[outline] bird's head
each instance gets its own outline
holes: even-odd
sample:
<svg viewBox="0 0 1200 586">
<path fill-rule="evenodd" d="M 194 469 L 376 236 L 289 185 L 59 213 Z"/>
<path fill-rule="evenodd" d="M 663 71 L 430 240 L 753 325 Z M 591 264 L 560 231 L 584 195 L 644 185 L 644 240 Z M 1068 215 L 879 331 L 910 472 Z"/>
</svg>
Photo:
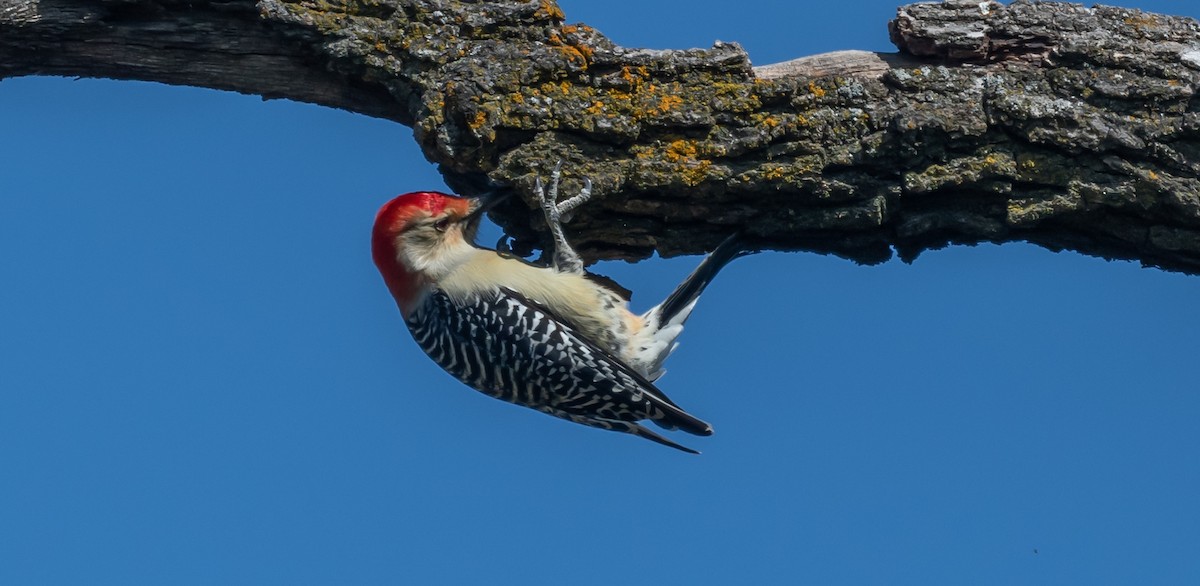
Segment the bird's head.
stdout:
<svg viewBox="0 0 1200 586">
<path fill-rule="evenodd" d="M 431 191 L 406 193 L 382 205 L 376 216 L 372 237 L 372 251 L 374 260 L 389 287 L 406 313 L 408 309 L 405 305 L 423 284 L 436 281 L 474 253 L 473 239 L 484 212 L 500 199 L 494 196 L 467 198 Z"/>
</svg>

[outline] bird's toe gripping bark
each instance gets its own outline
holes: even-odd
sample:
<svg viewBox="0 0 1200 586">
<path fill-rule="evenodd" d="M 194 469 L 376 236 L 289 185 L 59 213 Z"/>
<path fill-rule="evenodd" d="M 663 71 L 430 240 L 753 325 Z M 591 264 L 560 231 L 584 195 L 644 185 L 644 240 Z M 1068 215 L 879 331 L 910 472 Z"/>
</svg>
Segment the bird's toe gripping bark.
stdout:
<svg viewBox="0 0 1200 586">
<path fill-rule="evenodd" d="M 590 199 L 592 186 L 590 179 L 584 178 L 584 188 L 576 195 L 561 202 L 557 202 L 562 162 L 558 161 L 552 171 L 548 190 L 542 183 L 540 177 L 535 180 L 535 189 L 548 227 L 553 238 L 554 250 L 552 256 L 553 267 L 560 272 L 583 274 L 584 262 L 568 243 L 564 234 L 562 225 L 570 220 L 572 212 L 582 204 Z"/>
</svg>

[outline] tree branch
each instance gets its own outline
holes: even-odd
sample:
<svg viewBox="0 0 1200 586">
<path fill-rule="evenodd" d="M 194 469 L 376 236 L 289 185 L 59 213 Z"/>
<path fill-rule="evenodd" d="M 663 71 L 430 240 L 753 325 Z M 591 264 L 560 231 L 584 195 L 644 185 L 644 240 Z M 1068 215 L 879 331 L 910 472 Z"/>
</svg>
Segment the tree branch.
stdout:
<svg viewBox="0 0 1200 586">
<path fill-rule="evenodd" d="M 328 105 L 412 125 L 420 145 L 457 191 L 477 192 L 492 184 L 514 185 L 528 196 L 535 176 L 562 158 L 571 191 L 585 175 L 595 183 L 596 198 L 569 227 L 587 258 L 642 258 L 656 250 L 667 255 L 705 251 L 731 231 L 742 230 L 764 248 L 825 251 L 868 264 L 954 243 L 1023 241 L 1200 274 L 1200 26 L 1193 20 L 1115 8 L 1018 1 L 1009 6 L 960 0 L 902 7 L 890 27 L 899 55 L 844 52 L 754 68 L 738 45 L 719 44 L 707 50 L 657 51 L 621 48 L 586 25 L 567 25 L 553 0 L 488 2 L 445 0 L 287 0 L 187 2 L 179 0 L 0 0 L 0 77 L 40 74 L 138 79 L 217 88 Z M 526 248 L 537 241 L 539 217 L 514 202 L 495 216 Z"/>
</svg>

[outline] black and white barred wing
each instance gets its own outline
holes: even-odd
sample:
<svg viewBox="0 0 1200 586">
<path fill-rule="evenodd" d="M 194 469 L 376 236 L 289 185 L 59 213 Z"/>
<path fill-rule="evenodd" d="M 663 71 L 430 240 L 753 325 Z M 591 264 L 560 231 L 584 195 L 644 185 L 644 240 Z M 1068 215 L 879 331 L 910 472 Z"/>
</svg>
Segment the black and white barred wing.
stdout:
<svg viewBox="0 0 1200 586">
<path fill-rule="evenodd" d="M 458 304 L 443 292 L 433 291 L 407 321 L 419 346 L 445 370 L 469 386 L 491 396 L 586 425 L 629 433 L 693 453 L 635 423 L 647 419 L 666 429 L 680 429 L 698 435 L 712 435 L 711 426 L 680 409 L 646 379 L 578 333 L 572 326 L 556 318 L 549 310 L 515 292 L 503 288 L 495 293 L 478 295 Z"/>
</svg>

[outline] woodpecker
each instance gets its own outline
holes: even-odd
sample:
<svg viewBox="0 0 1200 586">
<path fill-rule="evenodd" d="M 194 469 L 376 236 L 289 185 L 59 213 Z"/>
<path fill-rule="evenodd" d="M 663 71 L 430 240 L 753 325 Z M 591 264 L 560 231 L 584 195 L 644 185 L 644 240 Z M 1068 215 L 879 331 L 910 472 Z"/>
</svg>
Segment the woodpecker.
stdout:
<svg viewBox="0 0 1200 586">
<path fill-rule="evenodd" d="M 590 198 L 591 184 L 586 180 L 580 194 L 558 203 L 559 167 L 554 167 L 548 190 L 539 179 L 534 187 L 554 243 L 550 266 L 541 266 L 473 244 L 479 221 L 495 198 L 467 198 L 432 191 L 410 192 L 383 204 L 376 217 L 372 237 L 372 256 L 415 341 L 437 364 L 460 381 L 485 394 L 584 425 L 628 433 L 690 453 L 699 453 L 652 432 L 637 422 L 648 420 L 663 428 L 705 436 L 712 434 L 712 426 L 684 411 L 654 385 L 701 292 L 725 264 L 746 252 L 736 235 L 723 242 L 665 300 L 640 316 L 632 313 L 623 297 L 587 277 L 582 260 L 566 241 L 562 228 L 573 210 Z"/>
</svg>

